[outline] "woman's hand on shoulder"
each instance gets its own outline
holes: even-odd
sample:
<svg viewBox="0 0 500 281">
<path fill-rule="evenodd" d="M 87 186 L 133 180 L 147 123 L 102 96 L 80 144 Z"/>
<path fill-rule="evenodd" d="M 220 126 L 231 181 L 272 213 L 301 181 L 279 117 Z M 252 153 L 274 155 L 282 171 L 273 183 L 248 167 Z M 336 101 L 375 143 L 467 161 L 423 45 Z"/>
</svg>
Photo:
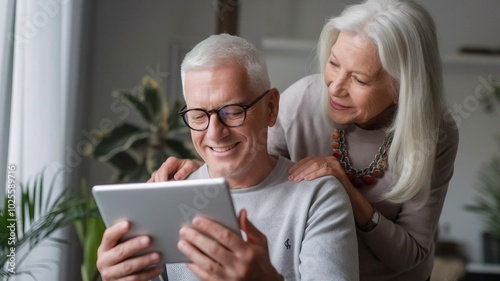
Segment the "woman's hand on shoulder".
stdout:
<svg viewBox="0 0 500 281">
<path fill-rule="evenodd" d="M 174 157 L 168 157 L 166 161 L 162 164 L 160 168 L 152 173 L 151 178 L 146 182 L 161 182 L 171 180 L 184 180 L 192 173 L 204 164 L 202 162 L 194 159 L 181 159 Z"/>
<path fill-rule="evenodd" d="M 307 157 L 297 162 L 289 171 L 289 180 L 298 182 L 304 180 L 312 180 L 320 177 L 329 175 L 337 177 L 340 180 L 346 177 L 345 171 L 337 159 L 332 156 L 327 157 Z"/>
</svg>

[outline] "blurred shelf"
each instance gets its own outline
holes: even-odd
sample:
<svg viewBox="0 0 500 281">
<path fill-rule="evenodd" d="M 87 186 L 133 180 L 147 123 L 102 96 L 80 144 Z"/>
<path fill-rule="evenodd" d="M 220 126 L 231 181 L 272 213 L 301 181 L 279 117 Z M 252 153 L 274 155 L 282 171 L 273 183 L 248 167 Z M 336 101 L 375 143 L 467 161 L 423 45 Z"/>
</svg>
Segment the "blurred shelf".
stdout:
<svg viewBox="0 0 500 281">
<path fill-rule="evenodd" d="M 306 52 L 315 51 L 316 46 L 318 42 L 315 41 L 304 39 L 269 37 L 264 37 L 262 40 L 262 48 L 266 51 L 274 51 L 281 52 L 285 51 L 298 52 Z"/>
<path fill-rule="evenodd" d="M 450 54 L 443 57 L 442 60 L 443 64 L 470 64 L 482 66 L 500 66 L 500 55 L 493 55 L 483 54 L 485 55 L 477 54 L 461 54 L 458 53 L 454 54 Z"/>
<path fill-rule="evenodd" d="M 500 264 L 496 264 L 476 263 L 468 263 L 466 267 L 466 271 L 472 273 L 491 274 L 496 274 L 500 275 Z"/>
</svg>

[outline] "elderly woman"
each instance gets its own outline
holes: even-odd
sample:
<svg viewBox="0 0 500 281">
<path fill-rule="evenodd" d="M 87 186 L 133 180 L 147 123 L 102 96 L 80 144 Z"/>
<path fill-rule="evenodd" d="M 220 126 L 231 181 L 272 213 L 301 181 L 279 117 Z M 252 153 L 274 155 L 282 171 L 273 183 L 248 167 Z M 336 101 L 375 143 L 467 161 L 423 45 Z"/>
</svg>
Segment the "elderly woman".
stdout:
<svg viewBox="0 0 500 281">
<path fill-rule="evenodd" d="M 282 95 L 278 124 L 270 130 L 270 153 L 283 155 L 298 162 L 291 170 L 290 179 L 296 181 L 312 179 L 324 175 L 334 175 L 342 182 L 351 200 L 358 230 L 360 269 L 360 280 L 427 280 L 433 267 L 434 236 L 453 169 L 458 143 L 458 133 L 454 122 L 446 113 L 443 100 L 441 66 L 433 20 L 425 9 L 410 1 L 372 0 L 349 7 L 338 17 L 331 19 L 324 27 L 319 40 L 319 57 L 322 74 L 305 77 L 287 89 Z M 317 108 L 325 108 L 325 114 L 317 112 Z"/>
<path fill-rule="evenodd" d="M 433 267 L 434 237 L 450 179 L 458 146 L 458 133 L 455 123 L 446 111 L 443 99 L 441 63 L 437 43 L 435 25 L 429 13 L 422 7 L 412 1 L 396 0 L 369 0 L 361 4 L 350 6 L 339 16 L 327 21 L 319 38 L 318 55 L 322 74 L 305 77 L 291 86 L 281 94 L 280 109 L 277 123 L 269 132 L 269 151 L 299 162 L 291 168 L 289 179 L 295 181 L 308 180 L 327 175 L 334 175 L 342 182 L 350 198 L 356 222 L 360 263 L 360 280 L 412 280 L 421 281 L 428 280 Z M 165 180 L 169 174 L 175 178 L 183 178 L 196 162 L 167 159 L 160 172 L 153 175 L 152 180 Z"/>
</svg>

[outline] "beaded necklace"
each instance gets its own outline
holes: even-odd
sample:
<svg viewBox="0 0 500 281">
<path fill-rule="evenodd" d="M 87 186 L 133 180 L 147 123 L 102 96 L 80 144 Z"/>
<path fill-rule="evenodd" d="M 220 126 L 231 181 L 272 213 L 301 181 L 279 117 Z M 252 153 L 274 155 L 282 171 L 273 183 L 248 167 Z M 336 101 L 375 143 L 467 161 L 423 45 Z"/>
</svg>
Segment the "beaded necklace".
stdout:
<svg viewBox="0 0 500 281">
<path fill-rule="evenodd" d="M 384 175 L 384 171 L 388 168 L 387 159 L 387 154 L 392 140 L 392 136 L 386 136 L 383 143 L 380 147 L 374 159 L 367 168 L 359 169 L 354 168 L 351 164 L 348 155 L 345 134 L 345 130 L 335 130 L 331 135 L 333 140 L 331 144 L 333 151 L 332 156 L 336 157 L 343 167 L 349 179 L 355 187 L 361 188 L 365 185 L 370 185 L 374 184 L 377 178 L 382 178 Z"/>
</svg>

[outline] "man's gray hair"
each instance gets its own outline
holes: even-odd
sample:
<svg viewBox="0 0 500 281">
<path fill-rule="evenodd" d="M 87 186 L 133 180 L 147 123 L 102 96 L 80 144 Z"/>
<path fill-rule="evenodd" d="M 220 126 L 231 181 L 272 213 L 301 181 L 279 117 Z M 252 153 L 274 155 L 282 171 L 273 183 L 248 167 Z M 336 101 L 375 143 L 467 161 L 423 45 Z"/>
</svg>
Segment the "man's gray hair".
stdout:
<svg viewBox="0 0 500 281">
<path fill-rule="evenodd" d="M 183 90 L 184 93 L 185 77 L 187 71 L 213 68 L 238 64 L 244 67 L 248 76 L 249 82 L 248 87 L 257 94 L 264 92 L 270 88 L 270 83 L 265 60 L 254 45 L 241 37 L 223 34 L 213 35 L 199 43 L 186 55 L 181 65 L 181 75 Z"/>
</svg>

